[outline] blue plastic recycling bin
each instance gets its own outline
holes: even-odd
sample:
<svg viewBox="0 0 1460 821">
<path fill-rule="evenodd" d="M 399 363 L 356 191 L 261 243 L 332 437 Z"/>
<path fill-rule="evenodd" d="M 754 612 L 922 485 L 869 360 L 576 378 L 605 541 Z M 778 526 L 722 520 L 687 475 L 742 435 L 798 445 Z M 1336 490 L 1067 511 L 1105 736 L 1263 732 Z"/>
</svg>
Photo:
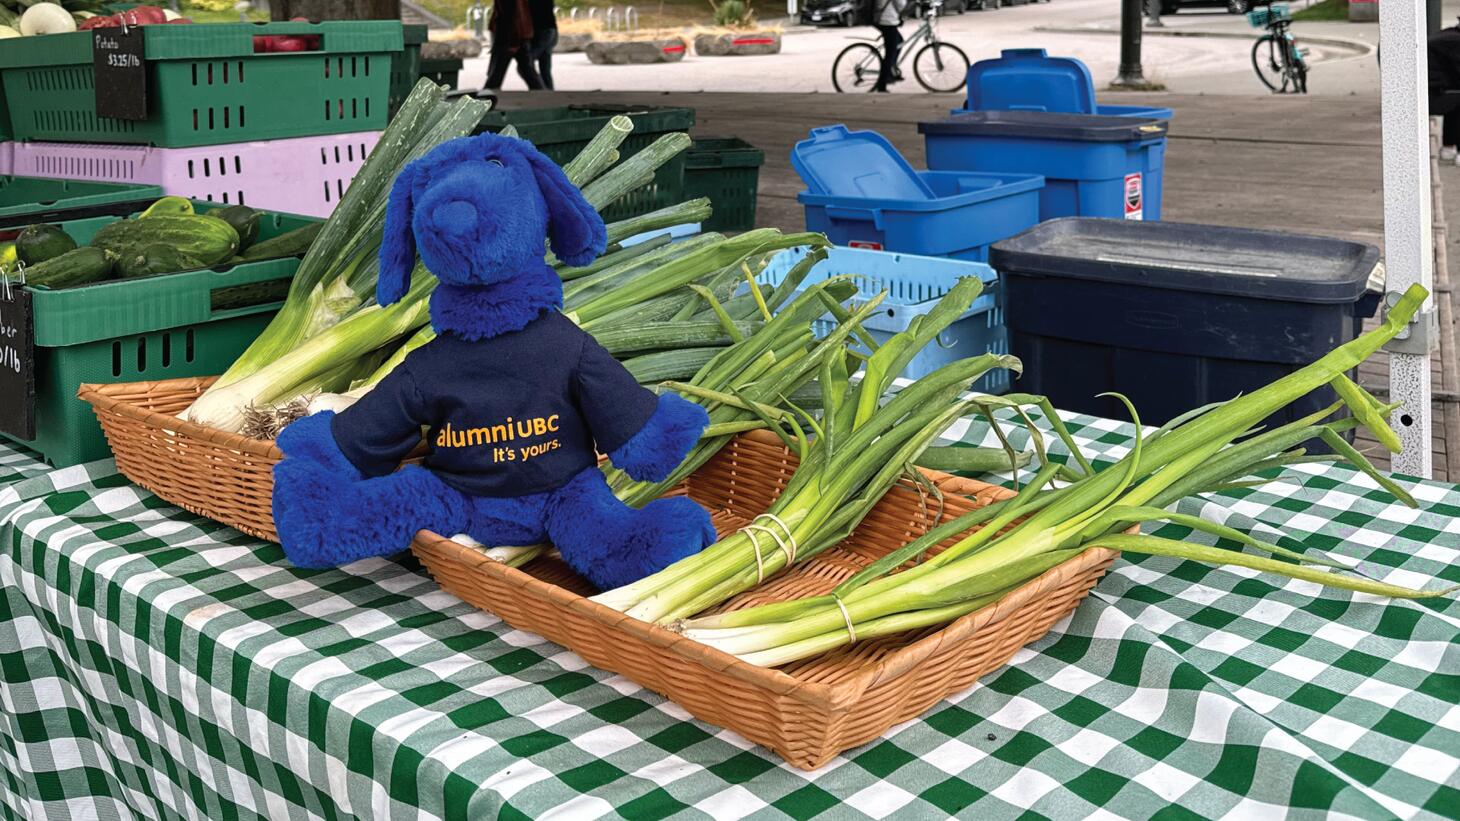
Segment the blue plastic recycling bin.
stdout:
<svg viewBox="0 0 1460 821">
<path fill-rule="evenodd" d="M 1065 57 L 1050 57 L 1043 48 L 1003 49 L 1001 57 L 977 62 L 971 66 L 967 76 L 967 98 L 963 108 L 953 110 L 954 114 L 973 111 L 1021 110 L 1114 116 L 1129 116 L 1168 120 L 1174 115 L 1172 109 L 1160 107 L 1098 104 L 1093 79 L 1084 63 L 1078 59 Z"/>
<path fill-rule="evenodd" d="M 919 123 L 919 130 L 924 136 L 930 170 L 1015 174 L 1039 174 L 1046 179 L 1040 197 L 1039 220 L 1076 216 L 1160 220 L 1167 124 L 1161 119 L 1006 110 L 963 113 L 940 121 Z"/>
<path fill-rule="evenodd" d="M 1031 174 L 954 171 L 948 172 L 915 171 L 886 139 L 872 131 L 851 132 L 843 124 L 816 129 L 792 150 L 792 164 L 809 187 L 797 197 L 804 206 L 807 230 L 824 233 L 837 245 L 984 262 L 989 244 L 1020 232 L 1039 222 L 1041 176 Z"/>
</svg>

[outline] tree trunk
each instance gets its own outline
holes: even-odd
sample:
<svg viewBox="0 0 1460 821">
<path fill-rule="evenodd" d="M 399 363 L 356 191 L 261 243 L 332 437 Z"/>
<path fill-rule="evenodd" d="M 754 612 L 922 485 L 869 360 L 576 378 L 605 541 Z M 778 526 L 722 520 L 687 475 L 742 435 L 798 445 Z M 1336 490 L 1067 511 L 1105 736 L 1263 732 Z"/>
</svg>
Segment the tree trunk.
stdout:
<svg viewBox="0 0 1460 821">
<path fill-rule="evenodd" d="M 286 20 L 296 17 L 304 17 L 314 21 L 335 20 L 400 19 L 400 0 L 271 0 L 271 18 L 275 20 Z"/>
</svg>

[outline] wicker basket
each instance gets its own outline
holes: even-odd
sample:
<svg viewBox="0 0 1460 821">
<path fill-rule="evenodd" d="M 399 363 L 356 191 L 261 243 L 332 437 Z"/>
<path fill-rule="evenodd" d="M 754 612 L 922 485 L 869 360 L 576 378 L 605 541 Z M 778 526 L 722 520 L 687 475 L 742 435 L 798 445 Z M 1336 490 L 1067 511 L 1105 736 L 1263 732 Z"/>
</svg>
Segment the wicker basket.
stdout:
<svg viewBox="0 0 1460 821">
<path fill-rule="evenodd" d="M 676 702 L 703 721 L 734 730 L 803 769 L 816 769 L 840 752 L 872 740 L 1006 663 L 1019 648 L 1044 636 L 1055 622 L 1073 610 L 1108 568 L 1116 553 L 1096 547 L 1042 574 L 996 604 L 939 627 L 867 641 L 775 669 L 753 666 L 666 629 L 644 623 L 584 597 L 594 590 L 557 559 L 538 559 L 518 571 L 450 540 L 423 531 L 412 548 L 441 586 L 469 603 L 496 614 L 513 627 L 538 634 L 579 654 L 594 666 L 620 674 Z M 936 506 L 906 483 L 881 500 L 849 539 L 721 606 L 725 610 L 826 592 L 880 556 L 923 534 L 934 522 Z M 752 433 L 737 438 L 687 481 L 682 490 L 710 510 L 722 535 L 747 523 L 770 504 L 793 472 L 796 458 L 773 435 Z M 945 494 L 943 521 L 1012 494 L 1006 489 L 941 473 L 927 472 Z"/>
<path fill-rule="evenodd" d="M 284 456 L 271 442 L 251 439 L 186 421 L 177 417 L 215 381 L 214 377 L 131 383 L 81 385 L 77 396 L 92 405 L 116 460 L 118 470 L 132 482 L 184 509 L 228 525 L 255 537 L 278 542 L 272 516 L 272 467 Z"/>
</svg>

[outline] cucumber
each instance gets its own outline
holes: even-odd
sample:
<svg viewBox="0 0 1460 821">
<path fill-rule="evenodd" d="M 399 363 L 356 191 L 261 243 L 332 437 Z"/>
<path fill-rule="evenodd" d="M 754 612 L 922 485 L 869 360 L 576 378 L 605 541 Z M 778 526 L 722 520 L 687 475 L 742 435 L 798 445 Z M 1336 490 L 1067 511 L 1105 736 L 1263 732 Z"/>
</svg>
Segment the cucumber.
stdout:
<svg viewBox="0 0 1460 821">
<path fill-rule="evenodd" d="M 711 347 L 712 348 L 688 348 L 655 352 L 621 361 L 624 366 L 640 384 L 649 385 L 672 380 L 684 381 L 690 379 L 707 363 L 724 349 Z"/>
<path fill-rule="evenodd" d="M 246 261 L 278 258 L 301 255 L 306 253 L 326 223 L 320 221 L 263 241 L 258 242 L 248 248 L 241 254 Z"/>
<path fill-rule="evenodd" d="M 117 258 L 114 253 L 90 246 L 75 249 L 26 269 L 25 274 L 25 284 L 32 286 L 45 286 L 53 289 L 93 283 L 106 279 L 111 273 Z"/>
<path fill-rule="evenodd" d="M 239 253 L 251 246 L 257 238 L 263 212 L 243 205 L 235 205 L 209 212 L 209 215 L 217 217 L 224 220 L 234 227 L 239 236 Z"/>
<path fill-rule="evenodd" d="M 138 218 L 147 218 L 164 215 L 193 215 L 195 212 L 191 201 L 185 198 L 176 196 L 166 196 L 156 201 L 140 214 Z"/>
<path fill-rule="evenodd" d="M 637 351 L 676 350 L 684 348 L 714 346 L 727 346 L 732 343 L 724 328 L 717 320 L 705 321 L 677 322 L 658 322 L 639 325 L 626 325 L 607 328 L 594 334 L 594 338 L 610 353 L 616 356 Z M 764 323 L 753 321 L 735 322 L 738 331 L 745 337 L 753 335 Z"/>
<path fill-rule="evenodd" d="M 237 252 L 239 240 L 236 230 L 226 221 L 209 215 L 158 215 L 140 219 L 119 220 L 102 228 L 92 239 L 91 246 L 111 251 L 121 259 L 128 259 L 143 255 L 150 246 L 165 245 L 196 261 L 197 266 L 206 267 L 228 260 Z"/>
<path fill-rule="evenodd" d="M 116 273 L 122 278 L 130 278 L 160 274 L 174 273 L 204 267 L 197 260 L 167 245 L 155 244 L 146 247 L 141 253 L 117 260 Z"/>
<path fill-rule="evenodd" d="M 27 265 L 34 265 L 62 255 L 76 248 L 78 243 L 56 225 L 38 224 L 25 228 L 14 241 L 18 258 Z"/>
</svg>

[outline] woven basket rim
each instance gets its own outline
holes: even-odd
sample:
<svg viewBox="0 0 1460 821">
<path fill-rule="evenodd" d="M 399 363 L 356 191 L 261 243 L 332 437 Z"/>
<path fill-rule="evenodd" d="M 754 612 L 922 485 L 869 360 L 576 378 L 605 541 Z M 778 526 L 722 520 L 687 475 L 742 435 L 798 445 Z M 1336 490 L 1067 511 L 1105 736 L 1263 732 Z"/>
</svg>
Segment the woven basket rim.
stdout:
<svg viewBox="0 0 1460 821">
<path fill-rule="evenodd" d="M 160 389 L 197 389 L 200 394 L 220 377 L 210 376 L 140 382 L 99 384 L 86 383 L 79 386 L 77 398 L 90 404 L 99 411 L 103 411 L 127 418 L 153 428 L 169 431 L 227 449 L 234 450 L 256 457 L 280 460 L 284 456 L 272 440 L 253 439 L 190 421 L 180 417 L 149 410 L 118 397 L 118 394 L 152 393 Z"/>
</svg>

